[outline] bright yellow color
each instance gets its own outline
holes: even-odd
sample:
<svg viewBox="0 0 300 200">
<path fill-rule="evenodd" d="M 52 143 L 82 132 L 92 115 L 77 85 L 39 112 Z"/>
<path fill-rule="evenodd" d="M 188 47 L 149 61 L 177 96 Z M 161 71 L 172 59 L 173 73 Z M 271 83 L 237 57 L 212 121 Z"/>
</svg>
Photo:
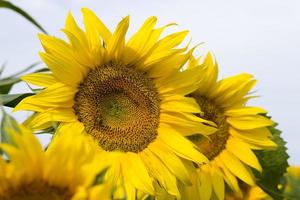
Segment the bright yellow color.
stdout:
<svg viewBox="0 0 300 200">
<path fill-rule="evenodd" d="M 90 200 L 103 199 L 107 200 L 110 199 L 112 188 L 106 183 L 93 186 L 97 174 L 108 167 L 107 163 L 101 155 L 97 153 L 96 145 L 90 137 L 82 134 L 71 133 L 57 133 L 54 139 L 45 152 L 37 139 L 32 132 L 23 126 L 19 126 L 19 130 L 9 129 L 9 134 L 13 141 L 13 144 L 9 144 L 1 143 L 0 149 L 4 151 L 9 159 L 9 163 L 0 156 L 0 199 L 8 200 L 9 199 L 36 199 L 32 195 L 37 195 L 41 199 L 49 199 L 51 194 L 53 197 L 58 194 L 49 188 L 54 188 L 62 190 L 63 195 L 68 190 L 68 199 L 77 200 L 92 199 Z M 30 188 L 30 193 L 21 194 L 25 188 Z M 55 200 L 62 200 L 63 196 L 56 196 Z M 36 190 L 26 185 L 35 185 Z M 42 193 L 46 191 L 51 191 L 46 194 Z M 20 197 L 11 197 L 13 194 Z"/>
<path fill-rule="evenodd" d="M 253 187 L 248 186 L 242 189 L 243 195 L 243 197 L 242 198 L 238 196 L 234 193 L 226 193 L 225 200 L 272 200 L 272 198 L 267 194 L 259 187 L 255 185 L 256 186 L 251 186 Z"/>
<path fill-rule="evenodd" d="M 107 177 L 112 183 L 117 184 L 124 180 L 127 198 L 134 199 L 137 191 L 147 194 L 156 194 L 152 183 L 157 180 L 168 193 L 180 197 L 177 185 L 177 179 L 186 184 L 190 184 L 190 179 L 188 171 L 182 163 L 181 157 L 199 164 L 209 161 L 190 142 L 180 134 L 190 134 L 196 132 L 206 135 L 214 132 L 216 128 L 203 125 L 206 120 L 197 117 L 192 113 L 201 113 L 200 109 L 195 100 L 184 95 L 193 92 L 196 88 L 195 82 L 198 77 L 199 69 L 192 69 L 179 73 L 179 69 L 189 60 L 193 49 L 187 52 L 187 47 L 178 47 L 186 37 L 187 31 L 176 32 L 161 38 L 162 32 L 173 23 L 162 27 L 154 28 L 158 18 L 154 17 L 148 18 L 139 30 L 126 42 L 125 38 L 129 23 L 129 17 L 124 17 L 112 33 L 92 11 L 84 8 L 83 13 L 85 30 L 80 29 L 69 12 L 63 32 L 67 35 L 69 42 L 47 35 L 38 35 L 45 50 L 40 56 L 50 69 L 51 73 L 38 73 L 26 75 L 22 79 L 31 84 L 44 87 L 43 91 L 33 96 L 25 98 L 14 110 L 28 110 L 38 112 L 27 123 L 33 129 L 43 129 L 53 121 L 60 122 L 59 129 L 74 132 L 83 132 L 85 127 L 77 118 L 72 107 L 74 103 L 74 96 L 78 90 L 79 83 L 83 81 L 88 72 L 97 67 L 113 61 L 146 73 L 150 77 L 158 91 L 161 100 L 158 133 L 156 139 L 143 150 L 137 153 L 133 152 L 127 152 L 107 151 L 107 155 L 112 161 L 112 165 L 107 173 Z"/>
<path fill-rule="evenodd" d="M 300 179 L 300 166 L 289 166 L 287 169 L 287 174 L 290 176 L 294 177 L 296 179 Z"/>
<path fill-rule="evenodd" d="M 254 185 L 254 177 L 249 167 L 262 171 L 262 167 L 252 150 L 273 149 L 276 145 L 271 139 L 271 134 L 267 127 L 273 125 L 273 122 L 259 114 L 265 114 L 266 111 L 257 107 L 250 107 L 246 105 L 247 100 L 254 97 L 248 94 L 256 82 L 251 75 L 244 73 L 218 81 L 218 68 L 213 56 L 209 53 L 202 63 L 198 65 L 198 60 L 192 59 L 188 68 L 198 68 L 202 70 L 198 75 L 198 89 L 192 96 L 198 95 L 210 100 L 222 113 L 225 118 L 225 123 L 228 127 L 227 131 L 228 137 L 224 146 L 207 164 L 200 165 L 195 174 L 196 178 L 193 179 L 193 186 L 189 187 L 184 187 L 183 193 L 193 196 L 182 195 L 189 199 L 199 199 L 203 200 L 216 199 L 224 199 L 225 187 L 225 182 L 238 196 L 242 195 L 238 182 L 238 179 L 250 185 Z M 201 108 L 205 113 L 205 108 Z M 208 137 L 212 137 L 213 134 Z"/>
</svg>

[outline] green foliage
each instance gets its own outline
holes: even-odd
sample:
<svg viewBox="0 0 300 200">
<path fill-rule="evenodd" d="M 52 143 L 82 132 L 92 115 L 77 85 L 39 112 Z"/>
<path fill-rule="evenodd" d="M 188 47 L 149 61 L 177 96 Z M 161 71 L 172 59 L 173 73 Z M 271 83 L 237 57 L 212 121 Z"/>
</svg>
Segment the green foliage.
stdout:
<svg viewBox="0 0 300 200">
<path fill-rule="evenodd" d="M 26 12 L 20 8 L 8 1 L 2 0 L 0 0 L 0 8 L 4 8 L 9 9 L 16 12 L 21 15 L 34 25 L 44 33 L 47 34 L 47 33 L 43 27 L 38 23 Z"/>
<path fill-rule="evenodd" d="M 26 97 L 33 95 L 35 94 L 33 93 L 25 93 L 21 94 L 0 94 L 0 104 L 5 106 L 13 108 L 22 100 Z"/>
<path fill-rule="evenodd" d="M 281 131 L 273 127 L 269 127 L 269 129 L 273 135 L 273 139 L 278 146 L 275 150 L 271 150 L 257 151 L 255 152 L 264 170 L 260 173 L 256 171 L 254 173 L 257 179 L 257 185 L 259 186 L 274 199 L 277 200 L 283 199 L 283 190 L 278 189 L 278 185 L 282 183 L 281 182 L 288 166 L 287 160 L 289 157 L 286 151 L 287 149 L 285 146 L 286 142 L 281 138 Z"/>
<path fill-rule="evenodd" d="M 3 110 L 2 111 L 2 117 L 0 129 L 0 142 L 3 143 L 3 142 L 6 143 L 12 144 L 14 143 L 11 137 L 10 136 L 9 131 L 15 130 L 15 131 L 19 132 L 19 126 L 16 120 L 14 119 L 10 116 Z"/>
<path fill-rule="evenodd" d="M 19 72 L 16 73 L 5 78 L 0 79 L 0 94 L 8 94 L 13 86 L 15 84 L 21 81 L 19 77 L 22 74 L 26 72 L 40 64 L 40 62 L 36 62 L 27 67 Z M 1 69 L 1 73 L 2 73 L 5 67 L 5 65 L 3 65 Z"/>
<path fill-rule="evenodd" d="M 285 195 L 288 200 L 299 200 L 300 198 L 300 177 L 296 177 L 291 174 L 287 173 L 285 177 L 285 182 L 286 180 L 285 187 Z"/>
</svg>

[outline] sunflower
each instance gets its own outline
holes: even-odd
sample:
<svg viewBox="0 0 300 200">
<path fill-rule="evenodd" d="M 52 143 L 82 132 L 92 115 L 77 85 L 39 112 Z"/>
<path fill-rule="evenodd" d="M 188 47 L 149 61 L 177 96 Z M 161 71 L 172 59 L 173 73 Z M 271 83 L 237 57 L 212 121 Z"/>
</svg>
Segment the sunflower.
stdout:
<svg viewBox="0 0 300 200">
<path fill-rule="evenodd" d="M 209 163 L 197 166 L 193 181 L 193 186 L 184 189 L 191 191 L 186 193 L 192 195 L 189 199 L 196 199 L 207 200 L 213 198 L 224 199 L 224 180 L 235 193 L 242 195 L 241 191 L 238 185 L 238 179 L 250 185 L 254 185 L 254 178 L 249 167 L 251 167 L 261 172 L 262 168 L 256 156 L 252 150 L 258 150 L 274 148 L 276 145 L 271 139 L 271 134 L 267 127 L 274 124 L 272 121 L 264 116 L 267 112 L 263 108 L 246 106 L 246 102 L 255 96 L 248 95 L 256 80 L 249 74 L 244 73 L 224 79 L 220 81 L 217 80 L 218 72 L 218 67 L 210 52 L 199 66 L 199 59 L 192 58 L 187 68 L 200 68 L 201 72 L 198 76 L 198 89 L 188 96 L 195 98 L 204 114 L 199 114 L 202 118 L 212 122 L 207 126 L 216 125 L 218 130 L 207 137 L 196 134 L 188 137 L 210 161 Z"/>
<path fill-rule="evenodd" d="M 97 174 L 102 172 L 108 166 L 97 152 L 96 145 L 90 137 L 82 134 L 58 134 L 45 152 L 37 139 L 30 130 L 22 126 L 6 130 L 12 140 L 12 144 L 0 144 L 0 149 L 6 154 L 9 161 L 0 156 L 0 200 L 33 200 L 37 199 L 50 200 L 67 200 L 110 199 L 111 195 L 111 188 L 109 184 L 105 183 L 94 185 Z M 96 156 L 97 158 L 97 165 L 93 164 Z M 100 158 L 103 162 L 99 163 Z"/>
<path fill-rule="evenodd" d="M 214 132 L 216 128 L 203 125 L 206 121 L 194 115 L 201 112 L 198 104 L 193 98 L 184 96 L 195 90 L 196 75 L 199 69 L 193 69 L 182 72 L 178 70 L 186 64 L 192 53 L 193 49 L 189 50 L 187 46 L 179 46 L 186 37 L 187 31 L 176 32 L 161 38 L 162 30 L 174 24 L 169 24 L 159 28 L 154 28 L 158 18 L 154 17 L 148 18 L 137 32 L 126 42 L 125 38 L 129 23 L 129 16 L 122 19 L 112 34 L 108 29 L 92 11 L 84 8 L 83 11 L 85 31 L 79 27 L 69 12 L 64 30 L 69 42 L 54 37 L 43 35 L 39 36 L 45 52 L 39 54 L 52 73 L 36 73 L 27 75 L 22 78 L 27 82 L 44 88 L 40 93 L 23 99 L 14 110 L 31 110 L 37 113 L 27 122 L 31 128 L 38 129 L 44 128 L 54 121 L 60 123 L 59 129 L 77 132 L 85 131 L 97 141 L 101 150 L 106 151 L 114 161 L 107 173 L 112 182 L 124 181 L 128 199 L 134 199 L 138 191 L 153 195 L 155 191 L 152 182 L 158 182 L 172 195 L 180 196 L 176 183 L 177 179 L 186 184 L 190 184 L 189 175 L 180 158 L 188 159 L 198 164 L 209 161 L 197 150 L 193 144 L 181 135 L 198 132 L 204 135 Z"/>
</svg>

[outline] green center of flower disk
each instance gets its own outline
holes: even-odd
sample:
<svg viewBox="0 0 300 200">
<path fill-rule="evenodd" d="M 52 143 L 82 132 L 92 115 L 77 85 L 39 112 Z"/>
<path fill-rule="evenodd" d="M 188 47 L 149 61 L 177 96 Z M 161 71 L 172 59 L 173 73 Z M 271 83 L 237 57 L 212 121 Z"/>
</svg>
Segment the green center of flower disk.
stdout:
<svg viewBox="0 0 300 200">
<path fill-rule="evenodd" d="M 191 96 L 195 98 L 201 109 L 204 114 L 201 118 L 214 122 L 217 126 L 218 130 L 214 133 L 209 136 L 208 138 L 200 135 L 200 134 L 189 136 L 189 138 L 193 143 L 197 145 L 200 150 L 209 160 L 213 160 L 217 155 L 219 155 L 226 146 L 226 143 L 229 137 L 228 128 L 229 130 L 229 125 L 226 121 L 226 118 L 223 111 L 211 100 L 203 96 L 192 94 Z"/>
<path fill-rule="evenodd" d="M 102 148 L 108 151 L 118 150 L 125 152 L 139 152 L 146 148 L 156 137 L 159 123 L 160 109 L 160 98 L 152 80 L 144 73 L 132 67 L 112 62 L 109 62 L 90 71 L 80 85 L 74 100 L 74 109 L 79 121 L 83 123 L 88 134 L 92 135 L 99 143 Z"/>
<path fill-rule="evenodd" d="M 73 194 L 68 188 L 64 188 L 54 187 L 49 185 L 43 181 L 36 181 L 28 184 L 20 184 L 22 185 L 15 187 L 17 188 L 10 188 L 6 191 L 5 192 L 3 197 L 0 193 L 0 199 L 3 200 L 69 200 L 72 198 Z"/>
</svg>

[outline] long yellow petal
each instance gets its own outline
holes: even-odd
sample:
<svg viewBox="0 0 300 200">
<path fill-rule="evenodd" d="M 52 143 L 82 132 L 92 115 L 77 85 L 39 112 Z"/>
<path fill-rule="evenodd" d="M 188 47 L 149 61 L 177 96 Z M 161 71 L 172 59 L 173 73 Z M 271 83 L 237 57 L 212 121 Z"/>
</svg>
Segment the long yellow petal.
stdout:
<svg viewBox="0 0 300 200">
<path fill-rule="evenodd" d="M 56 56 L 45 53 L 40 53 L 41 58 L 47 65 L 52 72 L 54 77 L 58 80 L 59 80 L 63 83 L 73 86 L 77 86 L 83 79 L 84 75 L 81 66 L 77 63 L 76 65 L 75 62 L 71 63 L 70 63 L 66 60 L 63 59 Z"/>
<path fill-rule="evenodd" d="M 128 180 L 137 188 L 146 193 L 154 195 L 154 190 L 151 179 L 144 164 L 139 156 L 140 155 L 134 154 L 136 153 L 127 152 L 125 156 L 124 157 L 125 161 L 121 163 L 122 165 L 122 171 L 124 174 L 127 180 Z"/>
<path fill-rule="evenodd" d="M 272 149 L 278 146 L 271 140 L 272 136 L 270 132 L 267 128 L 262 128 L 247 130 L 242 130 L 244 131 L 238 130 L 233 129 L 235 128 L 230 128 L 229 131 L 230 134 L 237 138 L 238 138 L 248 144 L 253 145 L 254 149 Z"/>
<path fill-rule="evenodd" d="M 254 129 L 264 127 L 270 126 L 274 125 L 274 122 L 271 120 L 265 117 L 258 115 L 253 115 L 251 116 L 233 117 L 228 117 L 226 121 L 230 124 L 237 129 L 242 130 Z"/>
<path fill-rule="evenodd" d="M 234 109 L 226 110 L 224 114 L 227 116 L 234 117 L 244 116 L 248 115 L 252 115 L 263 114 L 267 113 L 267 111 L 261 108 L 257 107 L 241 107 L 243 108 L 238 108 Z"/>
<path fill-rule="evenodd" d="M 160 119 L 161 123 L 169 124 L 173 127 L 183 135 L 186 136 L 196 134 L 209 135 L 215 133 L 216 129 L 214 125 L 209 121 L 205 120 L 194 115 L 189 113 L 168 112 L 161 111 L 163 112 L 160 115 Z M 209 124 L 210 126 L 206 125 Z"/>
<path fill-rule="evenodd" d="M 212 192 L 212 183 L 210 175 L 210 173 L 205 170 L 201 170 L 199 175 L 200 177 L 200 186 L 199 191 L 201 198 L 201 200 L 210 200 Z"/>
<path fill-rule="evenodd" d="M 110 59 L 115 60 L 113 59 L 119 60 L 117 59 L 121 58 L 125 45 L 125 38 L 126 34 L 129 24 L 129 16 L 128 16 L 121 20 L 121 21 L 118 25 L 115 31 L 109 41 L 107 45 L 107 50 L 110 57 Z"/>
<path fill-rule="evenodd" d="M 254 185 L 255 183 L 250 173 L 244 165 L 231 153 L 224 149 L 220 155 L 220 158 L 228 169 L 239 178 L 245 182 L 250 185 Z"/>
<path fill-rule="evenodd" d="M 72 122 L 77 121 L 77 118 L 72 108 L 65 108 L 67 109 L 61 108 L 57 108 L 57 109 L 45 111 L 46 112 L 39 113 L 31 120 L 29 124 L 27 124 L 30 128 L 38 130 L 38 127 L 43 127 L 44 124 L 48 124 L 52 122 Z"/>
<path fill-rule="evenodd" d="M 90 23 L 90 25 L 94 27 L 94 28 L 97 32 L 102 38 L 106 44 L 107 44 L 110 39 L 112 35 L 112 34 L 108 28 L 105 25 L 95 14 L 95 13 L 87 8 L 82 8 L 83 16 L 84 14 L 85 18 L 86 18 L 85 23 Z M 91 26 L 90 28 L 92 28 Z M 96 33 L 92 33 L 94 34 Z M 95 36 L 97 35 L 93 35 Z"/>
<path fill-rule="evenodd" d="M 167 168 L 181 181 L 186 185 L 191 184 L 190 177 L 188 172 L 181 160 L 176 155 L 163 145 L 160 141 L 157 141 L 149 145 L 149 151 L 153 152 L 160 160 L 160 161 L 164 163 Z"/>
<path fill-rule="evenodd" d="M 44 87 L 48 87 L 56 83 L 57 83 L 57 79 L 51 74 L 47 73 L 31 73 L 33 74 L 28 74 L 21 77 L 22 80 L 27 82 L 28 83 L 38 86 Z"/>
<path fill-rule="evenodd" d="M 162 100 L 161 105 L 161 109 L 168 111 L 186 112 L 191 113 L 201 113 L 200 108 L 198 104 L 194 98 L 181 96 L 179 95 L 172 95 L 174 96 L 167 97 Z"/>
<path fill-rule="evenodd" d="M 240 141 L 233 138 L 231 138 L 227 140 L 226 148 L 235 156 L 246 164 L 256 169 L 261 172 L 262 170 L 262 168 L 257 158 L 253 152 L 247 146 L 247 145 Z"/>
<path fill-rule="evenodd" d="M 147 44 L 153 29 L 157 21 L 157 18 L 155 17 L 149 17 L 144 23 L 141 27 L 129 40 L 126 45 L 126 51 L 124 51 L 123 59 L 124 59 L 126 64 L 132 63 L 136 62 L 139 58 L 141 56 L 147 52 L 144 51 L 147 46 L 145 45 Z"/>
<path fill-rule="evenodd" d="M 155 179 L 158 180 L 159 183 L 168 193 L 177 197 L 180 198 L 180 193 L 177 187 L 177 181 L 176 177 L 172 174 L 162 162 L 162 161 L 157 158 L 152 152 L 147 149 L 141 153 L 142 157 L 142 159 L 146 162 L 150 172 Z"/>
<path fill-rule="evenodd" d="M 219 171 L 216 170 L 218 169 L 212 168 L 210 172 L 211 174 L 212 185 L 215 193 L 220 200 L 224 199 L 225 187 L 224 180 L 222 176 Z"/>
<path fill-rule="evenodd" d="M 208 162 L 208 160 L 203 154 L 196 150 L 193 144 L 178 133 L 177 131 L 166 125 L 161 125 L 158 130 L 158 137 L 175 153 L 179 156 L 188 160 L 194 161 L 195 162 L 199 164 L 206 163 Z"/>
<path fill-rule="evenodd" d="M 60 107 L 65 108 L 71 108 L 73 105 L 73 99 L 76 92 L 77 91 L 65 85 L 60 83 L 57 83 L 45 89 L 41 92 L 35 95 L 31 96 L 28 97 L 24 99 L 15 107 L 14 111 L 21 110 L 31 110 L 35 111 L 40 112 L 44 111 L 50 108 L 56 108 Z"/>
</svg>

